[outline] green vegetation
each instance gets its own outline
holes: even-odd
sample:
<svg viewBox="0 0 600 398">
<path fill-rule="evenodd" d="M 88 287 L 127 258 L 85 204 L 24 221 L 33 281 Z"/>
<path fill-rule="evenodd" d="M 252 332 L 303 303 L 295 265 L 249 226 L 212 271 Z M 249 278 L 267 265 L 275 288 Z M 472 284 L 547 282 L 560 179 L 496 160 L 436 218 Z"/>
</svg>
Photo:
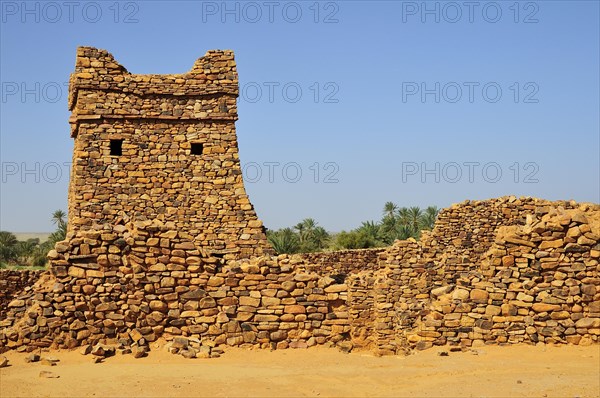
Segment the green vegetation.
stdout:
<svg viewBox="0 0 600 398">
<path fill-rule="evenodd" d="M 308 218 L 291 228 L 285 228 L 275 231 L 267 230 L 267 238 L 277 253 L 296 253 L 311 252 L 327 250 L 356 249 L 388 246 L 398 239 L 402 240 L 412 238 L 419 239 L 422 230 L 431 230 L 439 212 L 438 207 L 430 206 L 423 210 L 418 207 L 398 207 L 394 202 L 388 202 L 384 205 L 382 218 L 379 222 L 371 221 L 362 222 L 361 226 L 350 231 L 343 231 L 337 234 L 328 233 L 324 228 L 319 226 L 314 219 Z"/>
<path fill-rule="evenodd" d="M 56 210 L 52 215 L 52 222 L 56 225 L 57 229 L 49 237 L 47 241 L 41 243 L 38 238 L 19 241 L 13 233 L 5 231 L 0 231 L 0 268 L 17 267 L 23 267 L 44 268 L 47 263 L 47 253 L 54 247 L 55 243 L 65 239 L 67 227 L 66 214 L 63 210 Z"/>
<path fill-rule="evenodd" d="M 320 251 L 326 248 L 330 239 L 330 235 L 323 227 L 319 226 L 313 218 L 308 218 L 297 224 L 293 228 L 286 228 L 275 231 L 267 231 L 267 238 L 275 250 L 279 253 L 286 253 L 309 252 Z"/>
<path fill-rule="evenodd" d="M 365 221 L 355 229 L 334 234 L 328 232 L 312 218 L 305 219 L 294 226 L 275 231 L 267 230 L 267 238 L 277 253 L 300 253 L 347 249 L 356 249 L 387 246 L 393 243 L 395 239 L 419 238 L 422 230 L 431 230 L 439 211 L 436 207 L 430 206 L 423 210 L 418 207 L 399 207 L 391 201 L 384 204 L 382 219 L 378 222 L 372 221 Z M 38 238 L 19 241 L 12 232 L 0 231 L 0 268 L 29 266 L 28 267 L 44 268 L 47 263 L 47 254 L 54 246 L 56 242 L 64 240 L 66 235 L 67 225 L 65 212 L 57 209 L 52 215 L 52 221 L 57 227 L 56 231 L 52 233 L 47 241 L 41 243 Z"/>
</svg>

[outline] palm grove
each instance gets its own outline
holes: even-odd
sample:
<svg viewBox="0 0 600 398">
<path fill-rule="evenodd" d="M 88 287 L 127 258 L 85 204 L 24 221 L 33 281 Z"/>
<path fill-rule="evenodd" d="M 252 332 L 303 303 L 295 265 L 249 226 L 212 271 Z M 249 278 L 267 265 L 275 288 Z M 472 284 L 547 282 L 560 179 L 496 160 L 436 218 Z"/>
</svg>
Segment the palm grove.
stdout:
<svg viewBox="0 0 600 398">
<path fill-rule="evenodd" d="M 424 210 L 418 207 L 400 207 L 392 202 L 387 202 L 384 206 L 382 218 L 379 222 L 371 221 L 362 222 L 361 226 L 350 231 L 343 231 L 335 235 L 328 232 L 312 218 L 305 219 L 294 226 L 273 231 L 267 230 L 267 236 L 269 241 L 277 253 L 296 253 L 328 250 L 355 249 L 388 246 L 398 239 L 403 240 L 410 238 L 418 239 L 422 230 L 431 230 L 439 212 L 438 208 L 434 206 L 428 207 Z"/>
<path fill-rule="evenodd" d="M 350 231 L 345 231 L 335 234 L 329 233 L 312 218 L 305 219 L 294 226 L 277 230 L 267 230 L 267 238 L 277 253 L 295 253 L 347 249 L 355 249 L 388 246 L 398 239 L 402 240 L 412 238 L 419 239 L 421 230 L 431 230 L 439 211 L 436 207 L 430 206 L 423 210 L 418 207 L 399 207 L 392 202 L 387 202 L 384 206 L 382 219 L 378 222 L 372 221 L 362 222 L 361 226 Z M 52 220 L 57 228 L 44 243 L 37 239 L 30 239 L 20 242 L 12 232 L 0 231 L 0 268 L 10 266 L 21 266 L 44 267 L 47 262 L 47 253 L 54 247 L 55 243 L 65 239 L 67 226 L 65 211 L 57 210 L 52 215 Z"/>
<path fill-rule="evenodd" d="M 50 235 L 46 241 L 42 242 L 37 238 L 24 241 L 19 241 L 13 233 L 5 231 L 0 231 L 0 268 L 15 265 L 37 267 L 44 267 L 47 262 L 47 253 L 54 247 L 55 243 L 65 239 L 67 227 L 66 214 L 63 210 L 56 210 L 52 215 L 52 221 L 56 226 L 56 230 Z"/>
</svg>

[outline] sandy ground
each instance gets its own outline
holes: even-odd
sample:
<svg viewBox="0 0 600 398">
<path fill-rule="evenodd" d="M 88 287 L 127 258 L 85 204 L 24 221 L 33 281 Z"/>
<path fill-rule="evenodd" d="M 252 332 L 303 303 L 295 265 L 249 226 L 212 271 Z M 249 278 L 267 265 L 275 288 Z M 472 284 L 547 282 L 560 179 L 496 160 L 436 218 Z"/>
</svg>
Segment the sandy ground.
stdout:
<svg viewBox="0 0 600 398">
<path fill-rule="evenodd" d="M 49 232 L 16 232 L 14 234 L 19 241 L 25 241 L 29 239 L 39 239 L 41 243 L 45 242 L 49 237 L 51 233 Z"/>
<path fill-rule="evenodd" d="M 147 358 L 135 359 L 131 355 L 110 357 L 103 363 L 93 365 L 91 356 L 83 356 L 76 351 L 47 353 L 61 360 L 57 366 L 51 367 L 36 363 L 24 363 L 25 354 L 11 352 L 3 354 L 10 360 L 11 366 L 0 369 L 0 397 L 144 397 L 242 396 L 279 397 L 303 396 L 338 397 L 369 396 L 467 397 L 472 396 L 495 397 L 596 397 L 600 396 L 600 346 L 522 346 L 505 347 L 489 346 L 475 348 L 476 352 L 450 352 L 448 356 L 438 356 L 438 352 L 448 348 L 435 348 L 406 357 L 377 357 L 364 353 L 344 354 L 334 349 L 316 348 L 305 350 L 252 351 L 230 348 L 221 358 L 188 360 L 156 348 Z M 55 379 L 39 378 L 40 371 L 50 371 L 61 377 Z"/>
</svg>

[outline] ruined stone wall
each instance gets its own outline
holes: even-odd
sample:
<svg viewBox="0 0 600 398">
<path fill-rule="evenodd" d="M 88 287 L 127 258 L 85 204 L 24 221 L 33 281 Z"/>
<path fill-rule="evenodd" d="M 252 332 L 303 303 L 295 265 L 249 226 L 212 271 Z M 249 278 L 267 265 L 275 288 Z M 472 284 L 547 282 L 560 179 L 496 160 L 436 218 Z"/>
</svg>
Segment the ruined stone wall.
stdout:
<svg viewBox="0 0 600 398">
<path fill-rule="evenodd" d="M 437 265 L 443 267 L 445 276 L 449 279 L 445 282 L 450 283 L 464 271 L 468 271 L 479 264 L 482 258 L 493 243 L 499 227 L 524 224 L 527 216 L 551 207 L 561 207 L 565 209 L 572 209 L 578 203 L 565 201 L 553 202 L 536 198 L 507 196 L 501 198 L 479 201 L 465 201 L 442 210 L 436 220 L 435 227 L 431 234 L 431 241 L 424 244 L 435 250 L 443 251 L 438 260 Z"/>
<path fill-rule="evenodd" d="M 297 255 L 303 260 L 301 261 L 309 266 L 310 270 L 322 275 L 340 275 L 340 277 L 344 277 L 348 275 L 369 270 L 376 270 L 380 268 L 379 259 L 380 254 L 384 252 L 387 248 L 371 248 L 367 249 L 344 250 L 328 252 L 305 253 Z"/>
<path fill-rule="evenodd" d="M 0 280 L 7 288 L 0 302 L 0 350 L 46 347 L 68 348 L 99 343 L 140 348 L 162 337 L 170 341 L 184 336 L 211 347 L 221 345 L 269 348 L 306 347 L 328 343 L 344 349 L 371 349 L 381 354 L 393 354 L 445 344 L 461 345 L 547 342 L 581 344 L 597 343 L 600 335 L 600 242 L 600 206 L 509 197 L 480 201 L 467 201 L 442 210 L 432 232 L 424 232 L 420 240 L 397 241 L 389 248 L 274 256 L 243 186 L 236 136 L 238 81 L 232 51 L 210 51 L 186 73 L 177 75 L 137 75 L 129 73 L 105 51 L 84 47 L 78 49 L 75 73 L 71 77 L 69 99 L 71 134 L 75 141 L 69 193 L 68 236 L 49 253 L 50 269 L 33 287 L 16 292 L 34 281 L 35 274 L 0 273 Z"/>
<path fill-rule="evenodd" d="M 578 210 L 567 210 L 563 208 L 537 208 L 535 214 L 529 217 L 523 226 L 502 227 L 498 232 L 495 241 L 480 266 L 460 276 L 455 285 L 447 285 L 432 290 L 431 312 L 426 315 L 411 338 L 425 347 L 431 344 L 453 343 L 469 346 L 475 343 L 570 343 L 575 344 L 597 342 L 600 335 L 600 280 L 599 276 L 600 240 L 598 225 L 600 218 L 600 207 L 583 205 Z"/>
<path fill-rule="evenodd" d="M 186 233 L 172 229 L 173 224 L 155 221 L 141 221 L 82 232 L 79 238 L 60 243 L 52 254 L 53 277 L 11 302 L 0 332 L 0 349 L 44 346 L 69 347 L 100 342 L 143 345 L 160 337 L 171 339 L 180 335 L 215 345 L 270 347 L 305 347 L 321 344 L 335 345 L 343 349 L 369 349 L 381 354 L 394 354 L 446 344 L 468 347 L 479 344 L 544 343 L 596 344 L 600 331 L 600 265 L 600 206 L 537 201 L 535 207 L 527 207 L 530 199 L 524 199 L 514 208 L 516 215 L 496 220 L 494 238 L 487 241 L 487 248 L 477 263 L 447 261 L 459 257 L 469 257 L 472 246 L 440 245 L 440 227 L 422 235 L 421 241 L 399 241 L 384 250 L 360 251 L 307 255 L 258 256 L 250 259 L 228 260 L 202 253 Z M 453 207 L 452 217 L 462 214 L 464 224 L 483 225 L 477 213 L 515 203 L 515 198 L 503 198 Z M 357 261 L 349 274 L 340 278 L 339 266 L 323 266 L 323 259 L 369 259 L 362 272 Z M 459 221 L 454 229 L 445 229 L 443 238 L 450 242 L 466 230 Z M 376 268 L 370 260 L 375 253 L 378 257 Z"/>
<path fill-rule="evenodd" d="M 378 341 L 376 333 L 376 318 L 377 294 L 374 288 L 377 278 L 374 271 L 368 271 L 350 275 L 347 279 L 350 335 L 350 340 L 353 346 L 359 349 L 374 349 Z"/>
<path fill-rule="evenodd" d="M 73 162 L 69 192 L 69 239 L 77 239 L 79 231 L 93 229 L 95 224 L 116 225 L 134 221 L 156 219 L 190 235 L 195 245 L 208 253 L 227 258 L 246 258 L 271 252 L 261 222 L 257 217 L 244 188 L 238 153 L 236 133 L 238 82 L 236 66 L 232 51 L 210 51 L 196 62 L 189 72 L 177 75 L 132 75 L 106 51 L 82 46 L 77 52 L 76 67 L 70 82 L 69 108 L 72 112 L 70 120 L 74 143 Z M 113 146 L 121 147 L 120 155 Z"/>
<path fill-rule="evenodd" d="M 36 282 L 43 271 L 41 270 L 0 270 L 0 327 L 2 325 L 1 321 L 6 317 L 8 309 L 8 304 L 18 296 L 26 289 L 30 289 Z"/>
<path fill-rule="evenodd" d="M 599 225 L 590 222 L 600 219 L 600 207 L 596 205 L 582 205 L 572 202 L 550 202 L 536 199 L 507 197 L 486 201 L 464 203 L 443 211 L 432 233 L 426 233 L 420 242 L 398 241 L 383 254 L 384 261 L 378 275 L 384 278 L 386 285 L 381 302 L 386 303 L 387 311 L 379 310 L 375 320 L 383 330 L 395 330 L 387 336 L 380 333 L 374 344 L 381 353 L 399 352 L 407 348 L 427 348 L 434 345 L 455 344 L 470 346 L 475 343 L 553 342 L 557 343 L 598 342 L 600 319 L 595 302 L 600 301 L 600 285 L 598 257 L 600 246 Z M 555 314 L 545 312 L 540 315 L 541 309 L 547 310 L 550 303 Z M 372 291 L 382 290 L 373 284 Z"/>
<path fill-rule="evenodd" d="M 272 257 L 268 256 L 236 261 L 203 256 L 186 234 L 170 229 L 173 225 L 152 221 L 138 222 L 119 228 L 83 231 L 80 238 L 61 243 L 51 254 L 54 278 L 39 285 L 28 295 L 10 302 L 4 330 L 0 331 L 0 347 L 53 347 L 70 348 L 98 342 L 129 345 L 145 345 L 161 337 L 171 339 L 176 336 L 196 338 L 210 345 L 273 347 L 304 347 L 328 343 L 334 344 L 346 339 L 349 332 L 347 286 L 336 279 L 307 271 L 303 264 L 292 265 L 289 256 Z"/>
</svg>

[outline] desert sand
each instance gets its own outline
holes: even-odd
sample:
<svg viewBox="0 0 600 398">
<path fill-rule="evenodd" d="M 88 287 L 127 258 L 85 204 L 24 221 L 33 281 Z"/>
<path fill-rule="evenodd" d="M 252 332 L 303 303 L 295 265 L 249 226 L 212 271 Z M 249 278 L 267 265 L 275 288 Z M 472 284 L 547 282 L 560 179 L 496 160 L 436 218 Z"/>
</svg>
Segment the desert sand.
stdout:
<svg viewBox="0 0 600 398">
<path fill-rule="evenodd" d="M 56 351 L 41 354 L 61 359 L 58 365 L 52 367 L 36 363 L 25 363 L 26 354 L 10 352 L 4 354 L 9 360 L 11 366 L 0 369 L 0 397 L 154 397 L 231 396 L 290 397 L 294 396 L 345 397 L 365 396 L 450 397 L 484 396 L 491 397 L 600 397 L 600 346 L 493 346 L 478 347 L 466 352 L 449 352 L 449 356 L 438 356 L 439 351 L 449 351 L 445 347 L 431 349 L 408 356 L 376 357 L 368 353 L 345 354 L 334 349 L 316 348 L 301 350 L 258 350 L 228 349 L 221 358 L 189 360 L 156 348 L 145 358 L 135 359 L 130 355 L 119 355 L 106 359 L 104 363 L 94 364 L 91 356 L 84 356 L 76 351 Z M 49 371 L 60 377 L 56 378 L 39 378 L 40 371 Z"/>
</svg>

